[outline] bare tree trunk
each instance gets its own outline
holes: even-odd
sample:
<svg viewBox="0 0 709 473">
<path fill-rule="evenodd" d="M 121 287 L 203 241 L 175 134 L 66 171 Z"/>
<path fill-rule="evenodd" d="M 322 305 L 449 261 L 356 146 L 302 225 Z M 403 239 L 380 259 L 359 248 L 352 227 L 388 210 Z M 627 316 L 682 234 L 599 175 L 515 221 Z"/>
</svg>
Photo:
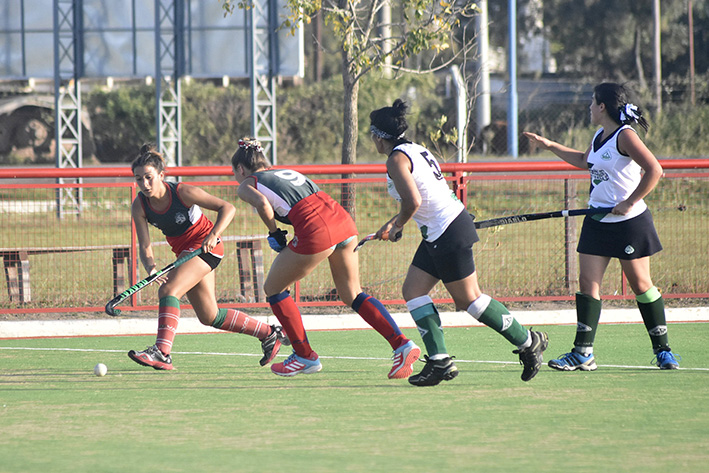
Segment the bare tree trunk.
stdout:
<svg viewBox="0 0 709 473">
<path fill-rule="evenodd" d="M 641 33 L 640 28 L 636 26 L 634 42 L 633 50 L 640 89 L 644 91 L 647 90 L 647 83 L 644 72 L 644 69 L 641 56 L 641 39 L 640 37 Z"/>
<path fill-rule="evenodd" d="M 359 86 L 359 82 L 349 69 L 348 62 L 347 53 L 343 51 L 343 82 L 344 86 L 343 101 L 343 120 L 344 126 L 341 161 L 342 164 L 356 164 L 356 152 L 358 133 L 358 111 L 357 107 Z M 356 190 L 354 184 L 350 183 L 343 183 L 341 186 L 341 204 L 352 216 L 356 221 Z M 342 174 L 343 179 L 350 179 L 354 177 L 354 174 Z"/>
</svg>

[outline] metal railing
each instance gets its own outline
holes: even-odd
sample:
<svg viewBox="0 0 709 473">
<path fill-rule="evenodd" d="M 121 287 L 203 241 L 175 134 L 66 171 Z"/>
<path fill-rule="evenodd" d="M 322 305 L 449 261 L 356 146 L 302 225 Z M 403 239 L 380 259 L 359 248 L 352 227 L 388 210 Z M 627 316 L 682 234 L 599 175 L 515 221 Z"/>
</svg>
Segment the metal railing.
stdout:
<svg viewBox="0 0 709 473">
<path fill-rule="evenodd" d="M 130 216 L 130 205 L 137 191 L 129 166 L 68 169 L 0 168 L 0 248 L 5 276 L 0 283 L 0 313 L 69 312 L 101 312 L 114 293 L 144 277 L 137 264 L 136 239 Z M 479 230 L 480 242 L 473 246 L 482 289 L 501 301 L 571 301 L 578 286 L 575 245 L 581 220 L 570 218 L 523 223 Z M 709 298 L 709 159 L 660 160 L 666 175 L 647 199 L 665 249 L 652 259 L 653 280 L 667 298 Z M 447 163 L 441 166 L 456 194 L 479 219 L 586 206 L 588 174 L 561 162 L 545 162 Z M 265 230 L 256 213 L 237 198 L 229 166 L 170 168 L 167 175 L 181 178 L 235 204 L 238 213 L 227 231 L 227 255 L 217 271 L 217 297 L 221 307 L 267 307 L 260 292 L 260 271 L 267 271 L 274 256 L 263 240 Z M 342 184 L 355 184 L 357 227 L 362 235 L 376 230 L 397 211 L 396 204 L 386 193 L 384 164 L 358 165 L 304 165 L 291 167 L 310 176 L 337 200 Z M 361 284 L 366 290 L 389 304 L 402 304 L 401 285 L 420 238 L 412 223 L 400 243 L 374 242 L 360 252 Z M 327 265 L 322 265 L 292 289 L 294 297 L 302 307 L 339 305 Z M 633 299 L 619 265 L 611 264 L 602 289 L 604 299 Z M 82 189 L 83 203 L 80 214 L 57 218 L 55 193 L 60 189 Z M 126 310 L 153 310 L 157 301 L 156 288 L 148 287 L 127 301 Z M 174 260 L 160 232 L 150 233 L 160 265 Z M 451 302 L 441 284 L 431 294 L 437 302 Z M 83 178 L 83 183 L 57 184 L 57 178 Z M 357 175 L 348 180 L 342 175 Z"/>
</svg>

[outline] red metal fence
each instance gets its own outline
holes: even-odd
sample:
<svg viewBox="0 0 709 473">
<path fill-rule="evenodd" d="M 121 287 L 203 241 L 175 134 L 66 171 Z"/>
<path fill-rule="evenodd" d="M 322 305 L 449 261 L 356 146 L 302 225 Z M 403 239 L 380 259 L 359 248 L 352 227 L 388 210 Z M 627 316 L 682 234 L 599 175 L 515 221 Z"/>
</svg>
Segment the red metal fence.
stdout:
<svg viewBox="0 0 709 473">
<path fill-rule="evenodd" d="M 137 194 L 129 166 L 117 168 L 45 169 L 30 168 L 0 169 L 0 250 L 5 276 L 0 283 L 0 313 L 63 312 L 101 312 L 108 300 L 146 275 L 136 259 L 136 240 L 130 218 L 130 204 Z M 568 218 L 522 223 L 479 230 L 481 240 L 474 248 L 481 285 L 486 292 L 503 301 L 538 301 L 571 300 L 577 288 L 576 241 L 581 219 Z M 709 159 L 661 160 L 666 175 L 648 199 L 665 250 L 652 259 L 653 280 L 667 298 L 708 298 L 709 290 Z M 588 174 L 557 161 L 443 164 L 442 168 L 455 191 L 479 219 L 586 206 Z M 227 254 L 217 271 L 217 297 L 221 307 L 267 307 L 260 287 L 274 255 L 264 240 L 266 232 L 257 215 L 237 198 L 229 166 L 171 168 L 169 173 L 235 204 L 238 213 L 226 232 Z M 314 178 L 323 189 L 339 200 L 342 184 L 355 184 L 357 225 L 362 235 L 376 230 L 396 212 L 396 204 L 385 192 L 384 165 L 308 166 L 293 166 Z M 420 238 L 412 223 L 400 243 L 373 242 L 360 250 L 361 285 L 388 304 L 402 304 L 400 287 Z M 300 306 L 339 306 L 327 265 L 323 265 L 292 289 Z M 603 285 L 604 298 L 629 299 L 633 297 L 616 261 L 610 267 Z M 125 310 L 155 309 L 157 290 L 150 286 L 127 300 Z M 174 259 L 159 231 L 150 229 L 159 265 L 166 265 Z M 434 290 L 434 300 L 450 302 L 441 285 Z M 82 179 L 82 183 L 56 183 L 57 179 Z"/>
</svg>

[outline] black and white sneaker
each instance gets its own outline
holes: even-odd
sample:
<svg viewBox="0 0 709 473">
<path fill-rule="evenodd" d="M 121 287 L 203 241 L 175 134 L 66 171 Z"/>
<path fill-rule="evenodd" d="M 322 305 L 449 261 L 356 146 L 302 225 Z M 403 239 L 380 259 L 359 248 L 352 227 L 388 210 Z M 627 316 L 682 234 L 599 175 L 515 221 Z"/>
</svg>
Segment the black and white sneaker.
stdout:
<svg viewBox="0 0 709 473">
<path fill-rule="evenodd" d="M 548 348 L 548 335 L 544 332 L 530 331 L 532 341 L 529 347 L 522 349 L 514 350 L 513 353 L 519 355 L 520 363 L 523 367 L 523 371 L 521 378 L 524 382 L 531 380 L 538 372 L 543 362 L 543 352 Z"/>
<path fill-rule="evenodd" d="M 290 342 L 280 326 L 271 325 L 272 330 L 271 334 L 261 341 L 261 345 L 264 356 L 260 360 L 259 362 L 261 366 L 266 366 L 276 357 L 282 345 L 290 345 Z"/>
<path fill-rule="evenodd" d="M 418 386 L 434 386 L 438 384 L 443 380 L 448 381 L 453 379 L 459 374 L 458 370 L 451 357 L 436 360 L 432 360 L 426 355 L 424 355 L 425 365 L 421 372 L 408 378 L 410 384 Z"/>
</svg>

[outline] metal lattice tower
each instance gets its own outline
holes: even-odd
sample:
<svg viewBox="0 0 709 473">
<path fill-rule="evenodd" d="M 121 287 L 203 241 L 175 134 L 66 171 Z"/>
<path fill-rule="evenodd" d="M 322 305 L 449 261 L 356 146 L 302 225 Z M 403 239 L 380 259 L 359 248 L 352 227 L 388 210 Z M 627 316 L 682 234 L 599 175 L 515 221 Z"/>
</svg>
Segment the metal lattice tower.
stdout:
<svg viewBox="0 0 709 473">
<path fill-rule="evenodd" d="M 185 0 L 155 0 L 155 37 L 156 59 L 156 111 L 157 143 L 158 149 L 163 155 L 168 166 L 182 166 L 182 146 L 181 142 L 182 130 L 181 103 L 181 78 L 184 73 L 185 59 L 184 37 L 185 23 Z"/>
<path fill-rule="evenodd" d="M 54 79 L 55 113 L 56 165 L 59 168 L 78 168 L 82 166 L 82 151 L 81 89 L 80 82 L 82 63 L 81 33 L 83 4 L 82 0 L 54 0 Z M 81 214 L 82 200 L 82 188 L 59 188 L 56 192 L 57 217 L 62 218 L 65 213 Z M 58 177 L 57 184 L 82 183 L 82 178 L 66 180 Z"/>
<path fill-rule="evenodd" d="M 252 7 L 249 11 L 251 50 L 251 85 L 252 135 L 262 142 L 265 154 L 272 164 L 277 164 L 276 115 L 276 78 L 279 61 L 276 34 L 277 26 L 277 5 L 276 0 L 258 0 L 253 2 Z"/>
</svg>

